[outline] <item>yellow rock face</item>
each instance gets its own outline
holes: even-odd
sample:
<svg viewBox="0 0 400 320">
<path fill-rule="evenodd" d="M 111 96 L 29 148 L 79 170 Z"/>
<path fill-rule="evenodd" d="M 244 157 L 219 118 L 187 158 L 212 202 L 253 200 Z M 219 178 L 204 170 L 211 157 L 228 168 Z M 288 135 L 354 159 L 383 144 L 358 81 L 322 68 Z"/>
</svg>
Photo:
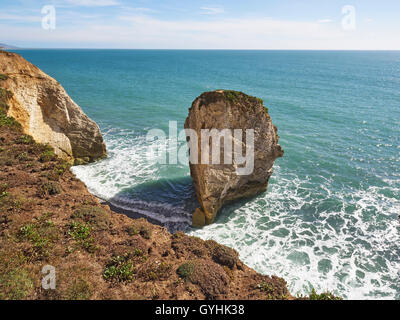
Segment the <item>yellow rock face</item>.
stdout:
<svg viewBox="0 0 400 320">
<path fill-rule="evenodd" d="M 195 227 L 202 227 L 206 225 L 206 220 L 204 212 L 199 208 L 197 208 L 193 214 L 192 219 L 192 226 Z"/>
<path fill-rule="evenodd" d="M 9 108 L 8 115 L 14 117 L 22 126 L 25 133 L 31 135 L 37 142 L 46 143 L 52 146 L 59 157 L 71 162 L 77 159 L 88 159 L 92 161 L 106 157 L 106 150 L 100 130 L 96 123 L 90 119 L 68 95 L 64 89 L 56 80 L 49 76 L 17 54 L 0 50 L 0 73 L 8 76 L 6 80 L 1 82 L 1 86 L 12 93 L 12 97 L 8 102 Z"/>
<path fill-rule="evenodd" d="M 240 199 L 254 196 L 267 190 L 269 179 L 273 172 L 273 165 L 276 158 L 283 156 L 283 151 L 279 143 L 279 137 L 270 117 L 261 99 L 249 96 L 243 93 L 234 91 L 219 90 L 211 92 L 206 92 L 196 99 L 189 110 L 189 114 L 185 122 L 185 129 L 192 129 L 199 139 L 188 140 L 190 150 L 195 149 L 199 151 L 193 153 L 198 155 L 197 163 L 190 163 L 190 169 L 196 193 L 200 206 L 193 214 L 193 225 L 200 226 L 213 223 L 218 212 L 225 203 Z M 210 130 L 218 132 L 239 130 L 244 133 L 251 129 L 254 134 L 253 141 L 250 150 L 253 155 L 253 160 L 249 161 L 251 170 L 244 174 L 238 174 L 238 170 L 244 167 L 233 158 L 225 164 L 224 157 L 225 141 L 218 134 L 210 140 L 209 135 Z M 243 150 L 247 150 L 247 139 L 233 137 L 230 141 L 233 152 L 236 146 L 241 146 L 239 155 Z M 215 154 L 219 155 L 220 162 L 214 163 L 210 160 Z M 213 156 L 212 149 L 222 141 L 222 148 L 217 149 Z M 207 141 L 208 149 L 202 150 L 202 140 Z M 203 159 L 209 160 L 204 163 Z M 202 134 L 206 135 L 204 140 Z M 207 134 L 203 131 L 208 130 Z"/>
</svg>

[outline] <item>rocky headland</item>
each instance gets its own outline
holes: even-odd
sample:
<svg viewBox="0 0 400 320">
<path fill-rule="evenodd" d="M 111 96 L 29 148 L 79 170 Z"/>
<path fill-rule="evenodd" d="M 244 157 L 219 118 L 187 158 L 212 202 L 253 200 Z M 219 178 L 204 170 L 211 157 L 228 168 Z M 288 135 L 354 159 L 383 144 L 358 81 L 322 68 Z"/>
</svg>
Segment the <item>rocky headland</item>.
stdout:
<svg viewBox="0 0 400 320">
<path fill-rule="evenodd" d="M 21 125 L 24 132 L 32 136 L 38 143 L 46 143 L 53 147 L 57 156 L 68 161 L 80 164 L 94 161 L 106 157 L 106 150 L 100 130 L 96 123 L 87 116 L 81 109 L 68 95 L 63 88 L 57 81 L 17 54 L 0 50 L 0 73 L 7 76 L 2 82 L 2 88 L 13 93 L 8 102 L 8 115 L 16 119 Z"/>
</svg>

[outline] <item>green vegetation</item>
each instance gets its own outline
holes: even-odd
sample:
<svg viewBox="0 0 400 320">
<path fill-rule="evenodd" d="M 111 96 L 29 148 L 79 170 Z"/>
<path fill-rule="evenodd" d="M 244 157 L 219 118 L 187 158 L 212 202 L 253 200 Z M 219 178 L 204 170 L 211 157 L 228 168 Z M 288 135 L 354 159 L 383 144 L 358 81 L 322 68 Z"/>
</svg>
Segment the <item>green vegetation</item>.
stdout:
<svg viewBox="0 0 400 320">
<path fill-rule="evenodd" d="M 125 229 L 125 230 L 130 236 L 134 236 L 138 234 L 139 234 L 139 230 L 138 229 L 135 225 L 130 225 L 132 226 L 127 226 Z"/>
<path fill-rule="evenodd" d="M 151 229 L 147 226 L 143 225 L 141 225 L 139 229 L 139 234 L 144 238 L 149 240 L 151 237 L 152 233 Z"/>
<path fill-rule="evenodd" d="M 62 191 L 61 187 L 58 183 L 49 181 L 44 183 L 40 186 L 38 194 L 42 197 L 49 195 L 56 195 L 61 193 Z"/>
<path fill-rule="evenodd" d="M 54 181 L 59 181 L 60 177 L 64 175 L 64 174 L 70 167 L 69 163 L 68 162 L 64 160 L 58 159 L 56 163 L 52 162 L 47 163 L 47 169 L 41 176 L 45 177 L 49 180 Z"/>
<path fill-rule="evenodd" d="M 86 281 L 83 279 L 79 278 L 75 280 L 74 280 L 71 286 L 68 288 L 67 293 L 66 299 L 69 300 L 89 300 L 92 294 L 92 288 L 90 284 Z"/>
<path fill-rule="evenodd" d="M 184 263 L 178 267 L 177 272 L 178 276 L 185 280 L 188 280 L 195 270 L 195 263 L 191 261 Z"/>
<path fill-rule="evenodd" d="M 266 282 L 262 282 L 258 284 L 257 287 L 261 292 L 272 293 L 274 292 L 274 287 L 270 284 Z"/>
<path fill-rule="evenodd" d="M 30 242 L 34 246 L 26 252 L 28 257 L 41 260 L 49 256 L 49 250 L 52 243 L 58 239 L 59 233 L 57 228 L 51 220 L 47 219 L 49 214 L 45 214 L 44 216 L 38 219 L 34 222 L 25 225 L 20 228 L 18 234 L 18 238 L 21 242 L 25 240 Z"/>
<path fill-rule="evenodd" d="M 46 162 L 51 161 L 56 159 L 56 156 L 52 147 L 48 146 L 46 150 L 40 155 L 40 161 L 42 162 Z"/>
<path fill-rule="evenodd" d="M 231 269 L 232 269 L 237 265 L 238 259 L 238 254 L 232 249 L 228 247 L 217 245 L 213 251 L 213 260 L 219 264 L 225 266 L 226 266 Z"/>
<path fill-rule="evenodd" d="M 316 293 L 315 289 L 313 287 L 309 296 L 309 299 L 312 300 L 344 300 L 340 297 L 336 296 L 330 292 L 325 292 L 320 294 Z"/>
<path fill-rule="evenodd" d="M 0 195 L 0 212 L 6 212 L 10 213 L 15 212 L 20 212 L 25 209 L 29 205 L 29 201 L 21 197 L 14 196 L 14 195 L 7 191 L 3 191 Z"/>
<path fill-rule="evenodd" d="M 64 174 L 70 167 L 69 163 L 67 161 L 63 160 L 59 160 L 58 164 L 56 165 L 55 172 L 56 173 L 60 176 Z"/>
<path fill-rule="evenodd" d="M 134 279 L 134 275 L 135 269 L 133 263 L 130 258 L 131 257 L 127 254 L 123 256 L 118 256 L 111 258 L 104 271 L 103 274 L 104 279 L 108 281 L 129 282 Z"/>
<path fill-rule="evenodd" d="M 109 229 L 110 225 L 111 225 L 109 217 L 104 209 L 100 207 L 93 205 L 83 205 L 78 209 L 73 212 L 71 216 L 71 219 L 79 221 L 90 224 L 95 230 L 105 230 Z"/>
<path fill-rule="evenodd" d="M 5 126 L 14 129 L 19 130 L 21 129 L 21 125 L 12 117 L 8 117 L 6 113 L 8 109 L 7 100 L 11 98 L 13 94 L 9 91 L 2 88 L 0 88 L 0 127 Z"/>
<path fill-rule="evenodd" d="M 1 98 L 4 102 L 5 101 L 11 98 L 12 97 L 12 93 L 9 91 L 3 88 L 0 88 L 0 100 Z"/>
<path fill-rule="evenodd" d="M 140 248 L 135 248 L 132 253 L 133 256 L 135 257 L 139 257 L 143 259 L 144 260 L 148 259 L 147 258 L 143 251 L 144 250 L 138 249 Z"/>
<path fill-rule="evenodd" d="M 76 222 L 72 222 L 70 225 L 70 230 L 68 233 L 74 240 L 78 240 L 81 241 L 86 240 L 89 238 L 90 238 L 91 233 L 91 229 L 90 226 L 84 223 Z"/>
<path fill-rule="evenodd" d="M 69 230 L 68 234 L 73 240 L 77 241 L 77 244 L 89 252 L 92 253 L 97 250 L 97 246 L 95 246 L 93 237 L 92 236 L 92 230 L 91 226 L 85 223 L 72 221 L 69 226 Z"/>
<path fill-rule="evenodd" d="M 28 271 L 22 268 L 16 268 L 7 273 L 0 274 L 0 300 L 20 300 L 26 298 L 29 293 L 30 293 L 34 286 L 33 281 L 30 277 Z"/>
<path fill-rule="evenodd" d="M 7 127 L 17 130 L 19 130 L 21 129 L 21 125 L 12 117 L 8 117 L 6 114 L 7 106 L 0 98 L 0 127 L 4 126 Z"/>
<path fill-rule="evenodd" d="M 133 236 L 139 234 L 145 239 L 151 239 L 152 234 L 152 230 L 144 223 L 140 221 L 135 221 L 135 223 L 130 226 L 126 227 L 126 232 L 131 236 Z"/>
<path fill-rule="evenodd" d="M 4 74 L 1 74 L 0 72 L 0 81 L 7 80 L 8 78 L 8 76 Z"/>
<path fill-rule="evenodd" d="M 23 153 L 19 153 L 16 157 L 16 159 L 20 162 L 24 162 L 29 160 L 29 157 L 27 153 L 25 152 L 21 152 Z"/>
<path fill-rule="evenodd" d="M 7 183 L 3 183 L 1 184 L 0 185 L 0 197 L 4 197 L 5 196 L 9 194 L 5 191 L 8 189 L 8 185 Z"/>
<path fill-rule="evenodd" d="M 164 262 L 158 263 L 160 262 L 155 262 L 147 264 L 139 271 L 138 275 L 144 280 L 147 281 L 164 280 L 168 279 L 171 274 L 172 270 L 172 265 Z"/>
<path fill-rule="evenodd" d="M 3 112 L 0 111 L 0 127 L 2 126 L 6 126 L 11 128 L 20 129 L 21 127 L 19 123 L 12 117 L 10 117 L 6 116 Z"/>
<path fill-rule="evenodd" d="M 7 100 L 12 96 L 11 92 L 2 88 L 0 88 L 0 111 L 4 113 L 8 110 Z"/>
<path fill-rule="evenodd" d="M 229 90 L 223 90 L 225 95 L 226 99 L 233 103 L 236 103 L 244 99 L 251 100 L 254 102 L 261 103 L 262 106 L 264 103 L 264 101 L 260 98 L 248 95 L 244 93 L 239 91 Z"/>
<path fill-rule="evenodd" d="M 35 143 L 34 139 L 31 136 L 27 135 L 22 135 L 18 137 L 15 141 L 16 144 L 19 144 L 30 145 Z"/>
<path fill-rule="evenodd" d="M 244 93 L 237 91 L 230 90 L 226 90 L 225 92 L 224 90 L 225 97 L 230 101 L 234 103 L 238 101 L 242 98 L 244 97 Z"/>
</svg>

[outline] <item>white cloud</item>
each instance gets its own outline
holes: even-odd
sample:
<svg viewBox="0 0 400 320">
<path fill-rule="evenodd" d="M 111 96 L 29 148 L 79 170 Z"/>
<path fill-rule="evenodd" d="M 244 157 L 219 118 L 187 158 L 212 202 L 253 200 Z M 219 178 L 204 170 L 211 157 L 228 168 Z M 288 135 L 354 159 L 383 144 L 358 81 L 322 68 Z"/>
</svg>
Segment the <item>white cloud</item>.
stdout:
<svg viewBox="0 0 400 320">
<path fill-rule="evenodd" d="M 330 50 L 349 49 L 371 50 L 382 49 L 391 50 L 400 49 L 400 43 L 392 40 L 398 38 L 395 33 L 382 32 L 376 31 L 379 36 L 373 37 L 361 29 L 351 33 L 347 33 L 342 30 L 340 23 L 326 23 L 277 20 L 269 18 L 237 19 L 222 19 L 210 21 L 205 21 L 201 19 L 173 20 L 160 19 L 140 13 L 134 13 L 121 16 L 105 24 L 103 18 L 66 24 L 51 32 L 38 28 L 30 28 L 28 33 L 27 27 L 6 24 L 0 25 L 4 37 L 3 42 L 14 43 L 19 46 L 72 47 L 101 48 L 133 48 L 164 49 L 314 49 Z"/>
<path fill-rule="evenodd" d="M 330 23 L 334 21 L 330 19 L 329 19 L 321 19 L 316 22 L 321 23 Z"/>
<path fill-rule="evenodd" d="M 66 0 L 66 2 L 72 5 L 76 6 L 95 7 L 114 6 L 116 6 L 120 4 L 120 3 L 115 0 Z"/>
<path fill-rule="evenodd" d="M 201 7 L 200 9 L 202 10 L 201 14 L 211 15 L 220 14 L 224 13 L 225 11 L 223 7 Z"/>
<path fill-rule="evenodd" d="M 27 15 L 11 14 L 3 13 L 5 14 L 0 14 L 0 21 L 4 20 L 9 21 L 26 23 L 29 22 L 37 22 L 41 21 L 42 17 L 41 15 Z"/>
</svg>

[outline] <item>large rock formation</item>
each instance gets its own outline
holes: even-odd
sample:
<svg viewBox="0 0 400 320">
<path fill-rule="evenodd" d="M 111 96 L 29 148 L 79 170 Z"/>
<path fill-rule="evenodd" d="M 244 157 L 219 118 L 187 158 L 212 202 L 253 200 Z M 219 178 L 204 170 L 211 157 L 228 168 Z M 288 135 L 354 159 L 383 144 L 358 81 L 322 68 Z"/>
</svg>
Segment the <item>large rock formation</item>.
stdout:
<svg viewBox="0 0 400 320">
<path fill-rule="evenodd" d="M 50 144 L 54 148 L 57 155 L 67 161 L 79 163 L 90 162 L 106 156 L 106 150 L 100 130 L 96 123 L 90 119 L 68 95 L 61 85 L 55 80 L 17 54 L 0 50 L 0 73 L 4 79 L 1 82 L 1 86 L 12 93 L 12 97 L 8 102 L 8 115 L 14 117 L 22 126 L 25 133 L 31 135 L 37 142 Z"/>
<path fill-rule="evenodd" d="M 268 113 L 268 109 L 264 107 L 261 99 L 249 96 L 240 92 L 219 90 L 217 91 L 204 93 L 193 102 L 185 123 L 185 129 L 193 129 L 197 134 L 188 138 L 191 157 L 190 169 L 198 199 L 201 205 L 193 214 L 193 226 L 202 226 L 213 222 L 218 211 L 224 203 L 241 198 L 253 196 L 262 192 L 266 191 L 269 179 L 273 171 L 272 167 L 276 158 L 283 156 L 283 151 L 278 142 L 277 128 L 273 124 Z M 217 133 L 228 133 L 232 132 L 232 138 L 227 135 L 221 140 Z M 203 129 L 214 129 L 214 138 Z M 248 156 L 247 160 L 243 163 L 238 155 Z M 254 135 L 253 147 L 251 141 L 252 131 Z M 203 149 L 202 145 L 209 146 L 209 150 Z M 233 133 L 242 132 L 242 137 Z M 232 153 L 232 162 L 228 157 Z M 229 145 L 233 146 L 231 153 Z M 255 159 L 250 159 L 253 154 Z"/>
</svg>

